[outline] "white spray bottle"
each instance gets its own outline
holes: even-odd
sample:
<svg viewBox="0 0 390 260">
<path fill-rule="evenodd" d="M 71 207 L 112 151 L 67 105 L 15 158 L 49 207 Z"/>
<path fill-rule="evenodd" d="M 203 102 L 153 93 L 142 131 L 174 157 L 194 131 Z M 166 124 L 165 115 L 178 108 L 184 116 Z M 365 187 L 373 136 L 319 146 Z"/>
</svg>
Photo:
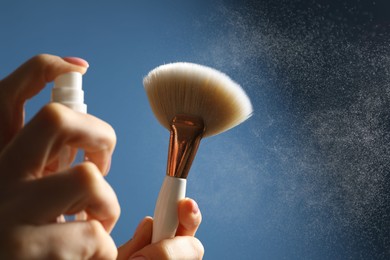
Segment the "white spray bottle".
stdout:
<svg viewBox="0 0 390 260">
<path fill-rule="evenodd" d="M 60 103 L 76 111 L 83 113 L 87 113 L 87 107 L 84 103 L 84 92 L 82 89 L 82 77 L 81 73 L 77 72 L 70 72 L 61 75 L 56 78 L 54 82 L 54 86 L 52 89 L 51 101 Z M 65 146 L 60 152 L 59 157 L 59 162 L 58 171 L 62 171 L 70 167 L 71 162 L 70 159 L 71 153 L 71 149 L 69 146 Z M 76 220 L 85 220 L 86 216 L 85 212 L 81 212 L 76 215 Z"/>
<path fill-rule="evenodd" d="M 76 111 L 83 113 L 87 113 L 87 107 L 84 103 L 84 92 L 82 89 L 82 77 L 81 73 L 75 72 L 70 72 L 61 75 L 56 78 L 54 82 L 54 86 L 52 92 L 51 101 L 60 103 Z M 58 171 L 64 170 L 70 166 L 70 149 L 71 148 L 67 147 L 60 152 L 59 163 Z"/>
</svg>

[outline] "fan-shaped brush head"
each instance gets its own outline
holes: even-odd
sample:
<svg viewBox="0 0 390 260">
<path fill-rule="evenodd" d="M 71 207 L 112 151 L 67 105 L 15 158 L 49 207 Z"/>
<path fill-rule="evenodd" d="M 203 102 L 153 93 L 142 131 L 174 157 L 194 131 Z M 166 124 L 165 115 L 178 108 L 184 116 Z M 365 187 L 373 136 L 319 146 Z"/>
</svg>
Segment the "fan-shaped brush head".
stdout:
<svg viewBox="0 0 390 260">
<path fill-rule="evenodd" d="M 214 69 L 200 65 L 191 63 L 178 62 L 160 66 L 151 71 L 144 79 L 143 83 L 153 112 L 160 123 L 169 130 L 171 129 L 172 120 L 176 115 L 181 114 L 196 116 L 202 119 L 204 124 L 204 130 L 203 137 L 215 135 L 225 131 L 241 123 L 247 119 L 252 115 L 252 106 L 248 97 L 241 87 L 226 75 Z"/>
</svg>

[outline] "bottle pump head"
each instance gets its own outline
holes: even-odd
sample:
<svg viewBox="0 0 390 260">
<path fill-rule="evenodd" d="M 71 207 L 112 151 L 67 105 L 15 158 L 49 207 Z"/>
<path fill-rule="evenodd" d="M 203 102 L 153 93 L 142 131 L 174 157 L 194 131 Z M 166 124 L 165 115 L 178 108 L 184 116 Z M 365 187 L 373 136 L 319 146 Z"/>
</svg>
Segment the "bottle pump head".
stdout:
<svg viewBox="0 0 390 260">
<path fill-rule="evenodd" d="M 75 72 L 70 72 L 61 75 L 56 78 L 54 82 L 54 86 L 52 90 L 52 102 L 58 102 L 74 110 L 79 112 L 86 113 L 88 107 L 84 103 L 84 92 L 82 89 L 82 77 L 81 73 Z"/>
</svg>

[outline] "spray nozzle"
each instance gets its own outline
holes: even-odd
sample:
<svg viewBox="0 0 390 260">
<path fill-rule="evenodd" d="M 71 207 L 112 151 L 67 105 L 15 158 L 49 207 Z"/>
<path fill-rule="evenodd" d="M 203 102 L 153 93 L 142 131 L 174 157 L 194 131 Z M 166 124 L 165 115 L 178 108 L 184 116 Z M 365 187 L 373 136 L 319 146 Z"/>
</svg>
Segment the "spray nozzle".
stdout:
<svg viewBox="0 0 390 260">
<path fill-rule="evenodd" d="M 52 90 L 52 102 L 58 102 L 62 104 L 67 106 L 72 109 L 79 112 L 86 113 L 87 107 L 84 103 L 84 93 L 82 89 L 82 77 L 81 73 L 75 72 L 70 72 L 61 75 L 56 78 L 54 82 L 54 86 Z"/>
</svg>

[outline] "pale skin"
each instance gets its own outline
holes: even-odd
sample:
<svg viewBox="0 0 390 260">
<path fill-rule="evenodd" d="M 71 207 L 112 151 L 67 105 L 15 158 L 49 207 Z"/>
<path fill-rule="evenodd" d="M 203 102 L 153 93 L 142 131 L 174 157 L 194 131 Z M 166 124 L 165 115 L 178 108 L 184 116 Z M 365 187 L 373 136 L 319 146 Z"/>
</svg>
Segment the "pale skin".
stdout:
<svg viewBox="0 0 390 260">
<path fill-rule="evenodd" d="M 65 58 L 44 54 L 32 58 L 7 77 L 0 81 L 0 259 L 161 259 L 202 259 L 204 250 L 200 241 L 194 237 L 202 218 L 196 202 L 191 199 L 184 199 L 178 204 L 179 226 L 175 238 L 165 240 L 151 244 L 153 218 L 145 217 L 138 226 L 132 239 L 117 249 L 110 234 L 120 214 L 120 207 L 115 193 L 103 176 L 108 174 L 116 140 L 115 132 L 109 124 L 91 115 L 75 112 L 60 104 L 47 104 L 25 125 L 24 120 L 24 103 L 34 96 L 60 74 L 72 71 L 77 71 L 83 74 L 87 71 L 88 63 L 80 58 Z M 59 151 L 65 145 L 84 150 L 86 161 L 78 164 L 62 172 L 56 172 Z M 87 220 L 59 223 L 57 217 L 67 214 L 74 214 L 83 210 L 87 213 Z"/>
</svg>

